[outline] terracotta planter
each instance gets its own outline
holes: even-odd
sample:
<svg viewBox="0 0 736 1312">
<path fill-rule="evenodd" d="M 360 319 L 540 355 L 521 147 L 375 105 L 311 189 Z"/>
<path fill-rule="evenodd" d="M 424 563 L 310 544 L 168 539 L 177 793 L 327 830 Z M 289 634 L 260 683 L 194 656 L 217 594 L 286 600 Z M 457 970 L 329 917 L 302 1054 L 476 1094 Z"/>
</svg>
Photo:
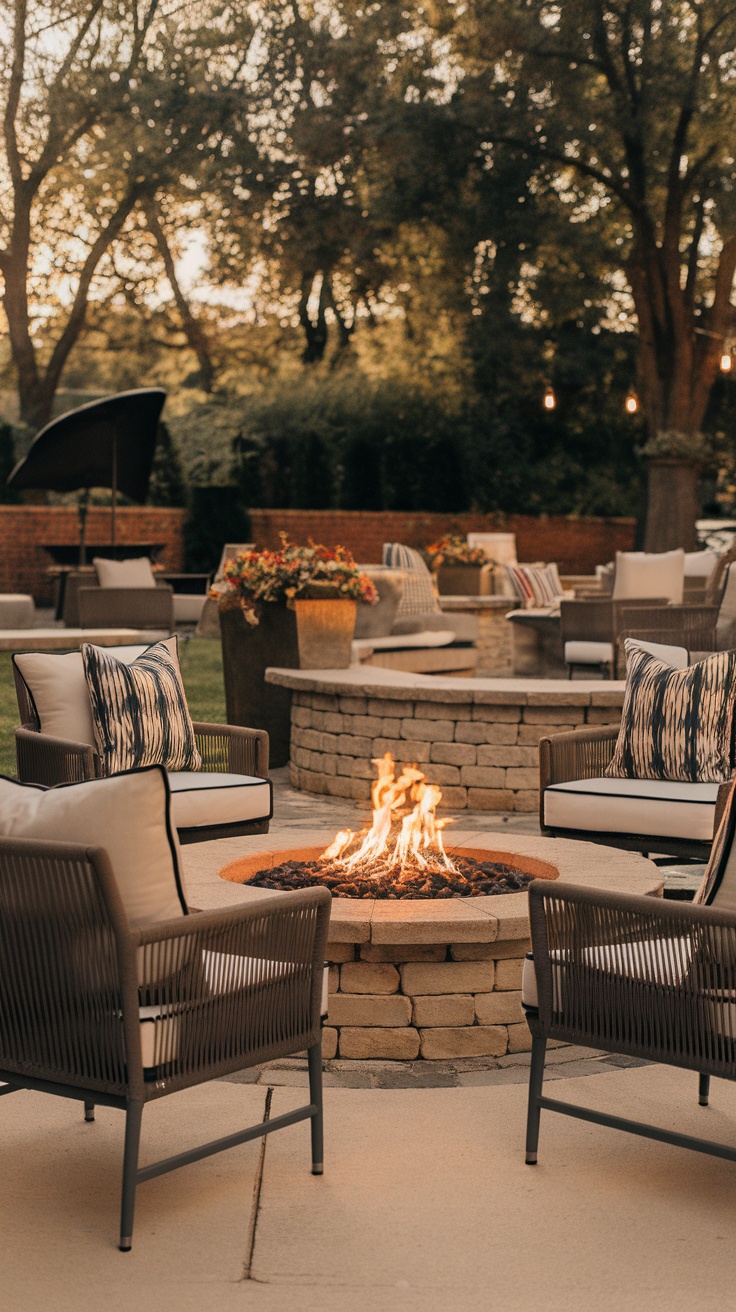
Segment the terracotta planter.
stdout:
<svg viewBox="0 0 736 1312">
<path fill-rule="evenodd" d="M 463 595 L 468 596 L 491 595 L 493 591 L 493 565 L 450 564 L 439 567 L 436 575 L 439 595 Z"/>
<path fill-rule="evenodd" d="M 349 667 L 357 603 L 346 599 L 320 598 L 296 601 L 288 604 L 270 603 L 262 606 L 258 625 L 250 625 L 239 605 L 220 611 L 227 723 L 266 730 L 270 739 L 270 765 L 278 767 L 288 764 L 290 750 L 291 694 L 289 690 L 264 682 L 267 667 L 336 669 Z"/>
<path fill-rule="evenodd" d="M 351 647 L 356 620 L 357 602 L 349 599 L 323 598 L 319 599 L 298 599 L 293 602 L 296 615 L 299 663 L 301 669 L 346 669 L 351 663 Z"/>
</svg>

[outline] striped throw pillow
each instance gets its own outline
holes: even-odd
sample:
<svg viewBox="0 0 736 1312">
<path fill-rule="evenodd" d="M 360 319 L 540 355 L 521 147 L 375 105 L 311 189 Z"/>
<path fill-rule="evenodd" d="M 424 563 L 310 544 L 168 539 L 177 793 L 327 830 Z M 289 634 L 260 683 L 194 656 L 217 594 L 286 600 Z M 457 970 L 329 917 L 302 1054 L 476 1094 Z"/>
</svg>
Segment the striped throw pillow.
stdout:
<svg viewBox="0 0 736 1312">
<path fill-rule="evenodd" d="M 197 747 L 178 665 L 163 641 L 149 648 L 131 664 L 126 664 L 102 649 L 85 643 L 81 648 L 97 746 L 106 776 L 147 765 L 161 765 L 174 771 L 197 770 L 203 765 Z"/>
<path fill-rule="evenodd" d="M 627 673 L 621 726 L 613 758 L 604 773 L 607 777 L 669 780 L 683 782 L 719 783 L 728 779 L 732 771 L 732 726 L 736 688 L 736 652 L 720 652 L 681 670 L 673 669 L 639 647 L 630 639 L 625 641 Z"/>
<path fill-rule="evenodd" d="M 383 564 L 388 567 L 407 571 L 395 619 L 439 613 L 440 607 L 434 589 L 432 577 L 422 557 L 416 550 L 399 543 L 385 543 L 383 547 Z"/>
<path fill-rule="evenodd" d="M 507 574 L 517 597 L 525 608 L 541 608 L 553 606 L 559 601 L 562 591 L 556 564 L 542 565 L 515 564 L 506 566 Z"/>
</svg>

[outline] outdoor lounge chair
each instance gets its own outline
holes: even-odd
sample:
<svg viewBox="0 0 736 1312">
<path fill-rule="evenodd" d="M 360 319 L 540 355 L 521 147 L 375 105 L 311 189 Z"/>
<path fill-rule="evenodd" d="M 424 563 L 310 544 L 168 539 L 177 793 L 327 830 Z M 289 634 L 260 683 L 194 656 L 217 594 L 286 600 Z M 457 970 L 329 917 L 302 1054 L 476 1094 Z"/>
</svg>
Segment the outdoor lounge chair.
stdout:
<svg viewBox="0 0 736 1312">
<path fill-rule="evenodd" d="M 193 726 L 203 770 L 168 772 L 172 796 L 172 816 L 182 844 L 217 838 L 268 832 L 272 809 L 272 792 L 268 777 L 269 749 L 268 734 L 261 730 L 195 721 Z M 81 657 L 70 670 L 58 665 L 57 692 L 49 688 L 49 662 L 64 660 L 67 655 L 52 654 L 31 658 L 45 663 L 40 669 L 46 684 L 46 704 L 50 703 L 59 727 L 55 733 L 41 732 L 41 720 L 33 691 L 28 656 L 14 655 L 13 668 L 21 725 L 15 732 L 18 780 L 49 786 L 101 777 L 102 762 L 90 733 L 82 742 L 84 719 L 80 719 L 73 695 L 76 689 L 83 700 L 87 695 Z M 131 661 L 147 649 L 143 646 L 107 649 L 121 660 Z"/>
<path fill-rule="evenodd" d="M 617 636 L 617 660 L 619 667 L 623 667 L 622 654 L 623 643 L 627 637 L 641 638 L 649 642 L 672 643 L 685 647 L 688 651 L 700 653 L 729 650 L 736 647 L 736 564 L 728 562 L 720 582 L 720 592 L 710 603 L 670 606 L 659 604 L 637 609 L 636 613 L 624 606 L 619 613 L 619 630 Z"/>
<path fill-rule="evenodd" d="M 0 1095 L 25 1088 L 83 1101 L 86 1121 L 93 1121 L 95 1103 L 125 1110 L 126 1120 L 119 1249 L 131 1248 L 136 1184 L 301 1120 L 311 1120 L 312 1173 L 322 1174 L 321 1002 L 330 899 L 326 889 L 284 893 L 248 904 L 189 914 L 133 928 L 126 914 L 108 851 L 76 844 L 5 838 L 0 839 L 0 1082 Z M 144 1106 L 154 1099 L 307 1049 L 310 1087 L 308 1103 L 256 1125 L 139 1168 L 137 1164 Z"/>
<path fill-rule="evenodd" d="M 707 1106 L 711 1075 L 736 1080 L 736 898 L 733 844 L 736 813 L 733 790 L 703 883 L 695 905 L 566 885 L 551 881 L 536 881 L 528 890 L 533 954 L 525 963 L 522 999 L 532 1037 L 526 1148 L 526 1163 L 536 1164 L 541 1110 L 548 1110 L 736 1161 L 736 1148 L 549 1098 L 542 1093 L 546 1044 L 552 1039 L 640 1058 L 698 1072 L 700 1105 Z"/>
<path fill-rule="evenodd" d="M 713 838 L 730 792 L 731 782 L 713 783 L 606 777 L 604 772 L 613 757 L 619 733 L 617 726 L 590 726 L 539 739 L 540 784 L 539 789 L 540 825 L 543 834 L 593 842 L 635 851 L 664 853 L 687 859 L 708 860 Z M 689 653 L 683 648 L 637 640 L 637 645 L 675 669 L 686 669 Z"/>
<path fill-rule="evenodd" d="M 623 624 L 635 623 L 637 614 L 641 608 L 648 617 L 653 607 L 666 607 L 667 603 L 656 598 L 647 600 L 619 602 L 609 597 L 564 600 L 560 602 L 561 642 L 569 679 L 576 668 L 601 668 L 610 679 L 616 674 L 614 666 L 619 633 Z"/>
</svg>

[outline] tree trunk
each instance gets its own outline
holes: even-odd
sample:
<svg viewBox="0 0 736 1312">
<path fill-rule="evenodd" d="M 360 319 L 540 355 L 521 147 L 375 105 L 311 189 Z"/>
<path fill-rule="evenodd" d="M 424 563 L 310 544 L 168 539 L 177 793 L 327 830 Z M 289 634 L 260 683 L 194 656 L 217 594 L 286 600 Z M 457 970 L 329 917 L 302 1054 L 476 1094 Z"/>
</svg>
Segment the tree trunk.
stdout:
<svg viewBox="0 0 736 1312">
<path fill-rule="evenodd" d="M 700 512 L 698 493 L 699 470 L 697 465 L 683 460 L 661 458 L 648 461 L 648 505 L 644 539 L 644 551 L 659 552 L 680 548 L 690 551 L 697 550 L 695 522 Z"/>
</svg>

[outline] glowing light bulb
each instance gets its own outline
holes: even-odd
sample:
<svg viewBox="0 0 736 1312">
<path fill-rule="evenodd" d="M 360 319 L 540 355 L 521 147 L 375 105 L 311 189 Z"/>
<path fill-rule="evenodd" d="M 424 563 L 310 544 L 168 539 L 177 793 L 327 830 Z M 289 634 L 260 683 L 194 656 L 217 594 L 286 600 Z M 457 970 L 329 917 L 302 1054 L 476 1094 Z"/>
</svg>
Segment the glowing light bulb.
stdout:
<svg viewBox="0 0 736 1312">
<path fill-rule="evenodd" d="M 731 371 L 732 367 L 732 357 L 729 351 L 724 351 L 720 360 L 720 368 L 722 372 L 726 373 Z"/>
<path fill-rule="evenodd" d="M 556 407 L 556 397 L 553 389 L 550 384 L 546 386 L 543 398 L 543 405 L 545 409 L 551 411 Z"/>
<path fill-rule="evenodd" d="M 639 402 L 636 394 L 633 390 L 628 393 L 625 402 L 625 408 L 628 414 L 636 414 L 639 408 Z"/>
</svg>

